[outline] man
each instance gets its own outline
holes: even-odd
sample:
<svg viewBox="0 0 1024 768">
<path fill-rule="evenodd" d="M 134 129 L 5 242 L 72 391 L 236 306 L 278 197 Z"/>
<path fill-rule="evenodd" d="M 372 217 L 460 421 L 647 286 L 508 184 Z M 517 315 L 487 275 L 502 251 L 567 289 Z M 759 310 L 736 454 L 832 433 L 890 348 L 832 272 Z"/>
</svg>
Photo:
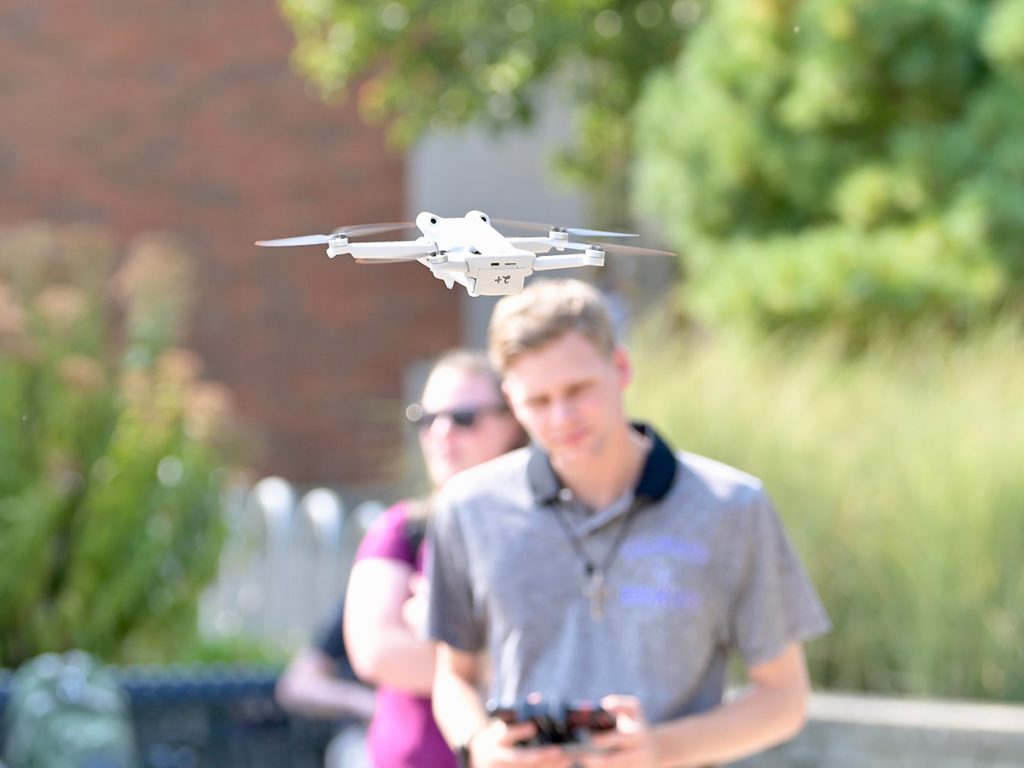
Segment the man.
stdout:
<svg viewBox="0 0 1024 768">
<path fill-rule="evenodd" d="M 627 353 L 616 342 L 601 294 L 580 281 L 539 281 L 497 304 L 490 327 L 490 352 L 510 405 L 535 444 L 453 478 L 439 502 L 434 528 L 429 633 L 439 644 L 433 697 L 435 716 L 447 739 L 473 767 L 520 766 L 611 768 L 615 766 L 699 766 L 736 759 L 788 738 L 802 727 L 809 686 L 801 642 L 828 629 L 828 620 L 758 480 L 734 469 L 692 454 L 674 454 L 652 428 L 628 422 L 622 397 L 633 373 Z M 490 680 L 490 697 L 503 704 L 520 701 L 533 692 L 570 700 L 595 700 L 616 716 L 616 730 L 596 735 L 590 751 L 571 753 L 559 747 L 516 747 L 533 734 L 535 726 L 488 720 L 479 691 L 482 680 Z M 736 652 L 744 659 L 750 687 L 741 697 L 722 703 L 729 655 Z"/>
</svg>

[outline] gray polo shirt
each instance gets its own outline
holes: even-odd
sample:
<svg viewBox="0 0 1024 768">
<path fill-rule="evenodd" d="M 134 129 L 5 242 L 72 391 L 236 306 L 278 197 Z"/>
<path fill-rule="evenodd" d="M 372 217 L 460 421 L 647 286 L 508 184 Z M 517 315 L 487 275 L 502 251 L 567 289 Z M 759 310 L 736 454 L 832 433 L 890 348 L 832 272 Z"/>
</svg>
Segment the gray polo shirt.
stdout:
<svg viewBox="0 0 1024 768">
<path fill-rule="evenodd" d="M 543 453 L 531 446 L 467 471 L 450 481 L 439 499 L 432 528 L 431 586 L 428 631 L 431 637 L 466 652 L 488 650 L 492 665 L 490 698 L 509 704 L 534 691 L 567 699 L 596 700 L 607 694 L 631 694 L 641 699 L 649 720 L 656 723 L 712 708 L 722 700 L 729 655 L 737 651 L 749 666 L 774 659 L 787 645 L 824 633 L 829 627 L 827 616 L 787 537 L 776 511 L 756 478 L 717 462 L 688 453 L 675 454 L 650 428 L 638 427 L 651 437 L 652 444 L 639 485 L 605 509 L 588 510 L 564 489 Z M 607 566 L 602 616 L 595 619 L 585 562 Z"/>
</svg>

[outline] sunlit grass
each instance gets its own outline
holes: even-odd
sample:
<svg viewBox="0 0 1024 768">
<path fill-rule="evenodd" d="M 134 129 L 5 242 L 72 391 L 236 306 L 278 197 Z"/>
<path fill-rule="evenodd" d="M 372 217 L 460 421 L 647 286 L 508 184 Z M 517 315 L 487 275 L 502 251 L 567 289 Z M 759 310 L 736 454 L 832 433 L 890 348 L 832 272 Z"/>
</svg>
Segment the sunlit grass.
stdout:
<svg viewBox="0 0 1024 768">
<path fill-rule="evenodd" d="M 843 355 L 840 345 L 827 341 L 769 341 L 729 336 L 668 341 L 663 327 L 651 322 L 637 333 L 632 346 L 638 374 L 631 396 L 632 414 L 659 424 L 677 446 L 719 459 L 762 477 L 778 506 L 834 621 L 835 632 L 807 647 L 816 684 L 835 688 L 1024 700 L 1024 331 L 1009 321 L 956 342 L 939 332 L 921 332 L 901 340 L 878 340 L 858 356 Z"/>
</svg>

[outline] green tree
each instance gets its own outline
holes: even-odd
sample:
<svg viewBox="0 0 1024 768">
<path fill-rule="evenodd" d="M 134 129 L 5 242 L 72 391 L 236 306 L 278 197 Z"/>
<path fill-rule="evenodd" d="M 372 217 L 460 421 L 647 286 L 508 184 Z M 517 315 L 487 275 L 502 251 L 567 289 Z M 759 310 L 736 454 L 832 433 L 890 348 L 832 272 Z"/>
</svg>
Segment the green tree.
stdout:
<svg viewBox="0 0 1024 768">
<path fill-rule="evenodd" d="M 215 574 L 224 533 L 220 515 L 220 493 L 232 451 L 224 437 L 230 413 L 230 396 L 222 386 L 201 379 L 197 356 L 181 347 L 191 295 L 191 263 L 173 238 L 149 235 L 136 241 L 115 272 L 117 252 L 96 233 L 33 226 L 0 233 L 0 666 L 14 666 L 42 652 L 80 648 L 110 661 L 158 661 L 177 658 L 194 638 L 198 593 Z"/>
<path fill-rule="evenodd" d="M 715 320 L 738 320 L 762 328 L 809 328 L 827 322 L 861 338 L 883 325 L 900 327 L 920 317 L 939 318 L 958 328 L 1010 301 L 1019 302 L 1024 288 L 1024 54 L 1024 0 L 920 0 L 894 3 L 881 0 L 722 0 L 714 4 L 671 71 L 653 77 L 637 108 L 636 204 L 665 220 L 672 242 L 686 253 L 688 306 L 698 315 Z"/>
<path fill-rule="evenodd" d="M 356 96 L 361 113 L 368 119 L 389 121 L 393 138 L 405 144 L 430 127 L 455 127 L 479 120 L 495 129 L 528 121 L 533 115 L 538 88 L 555 76 L 562 79 L 579 108 L 574 144 L 562 158 L 561 168 L 577 181 L 600 188 L 624 184 L 630 141 L 629 115 L 649 71 L 672 62 L 687 30 L 700 16 L 702 5 L 696 0 L 500 0 L 482 3 L 469 0 L 441 3 L 424 0 L 334 0 L 281 0 L 281 7 L 297 38 L 295 61 L 328 96 L 342 93 L 361 78 Z M 598 215 L 622 217 L 621 209 Z M 611 199 L 625 200 L 612 189 Z"/>
</svg>

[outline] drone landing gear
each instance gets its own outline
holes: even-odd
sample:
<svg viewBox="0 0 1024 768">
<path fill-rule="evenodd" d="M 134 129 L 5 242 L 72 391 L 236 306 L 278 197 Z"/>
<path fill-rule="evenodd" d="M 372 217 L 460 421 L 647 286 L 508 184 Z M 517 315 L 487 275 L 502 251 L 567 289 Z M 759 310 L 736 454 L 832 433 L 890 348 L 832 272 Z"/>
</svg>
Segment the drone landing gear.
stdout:
<svg viewBox="0 0 1024 768">
<path fill-rule="evenodd" d="M 456 282 L 470 290 L 472 280 L 467 280 L 466 275 L 468 268 L 464 262 L 455 262 L 449 261 L 446 254 L 442 252 L 423 261 L 431 270 L 434 277 L 442 281 L 450 291 Z"/>
</svg>

